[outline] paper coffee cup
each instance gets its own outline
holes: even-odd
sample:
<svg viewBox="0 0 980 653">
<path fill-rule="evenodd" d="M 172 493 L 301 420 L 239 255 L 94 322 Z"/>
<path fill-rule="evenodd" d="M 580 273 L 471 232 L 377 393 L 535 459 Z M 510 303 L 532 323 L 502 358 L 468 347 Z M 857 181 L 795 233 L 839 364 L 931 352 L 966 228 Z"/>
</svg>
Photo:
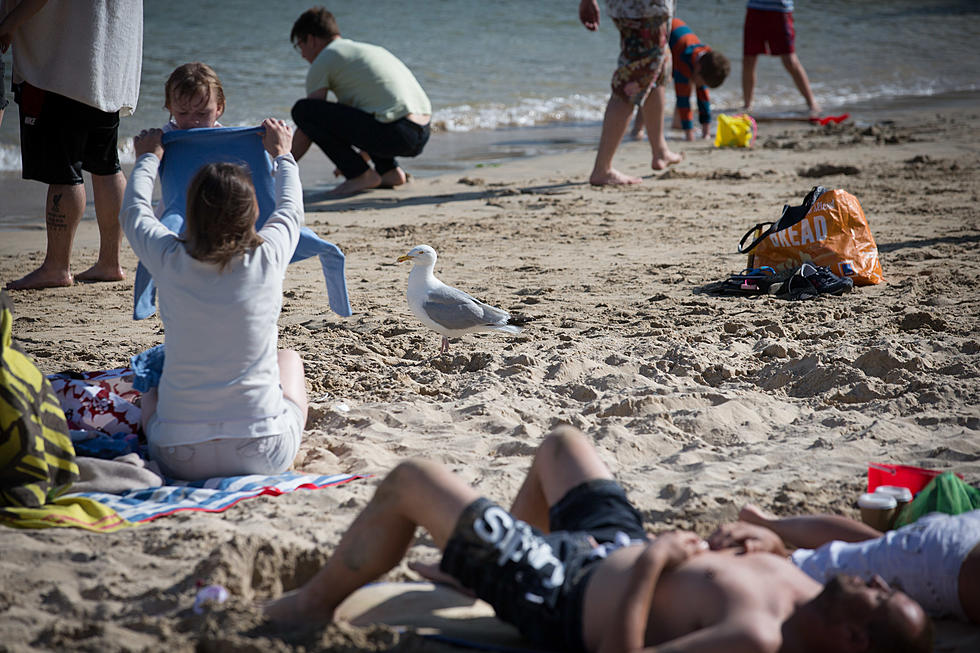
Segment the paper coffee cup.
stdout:
<svg viewBox="0 0 980 653">
<path fill-rule="evenodd" d="M 865 493 L 858 499 L 858 506 L 860 510 L 862 521 L 873 528 L 883 532 L 888 530 L 896 513 L 898 503 L 894 496 L 883 493 Z"/>
<path fill-rule="evenodd" d="M 875 489 L 875 494 L 880 494 L 895 497 L 897 504 L 890 528 L 893 526 L 895 521 L 908 503 L 912 501 L 913 496 L 910 489 L 902 486 L 880 486 Z"/>
</svg>

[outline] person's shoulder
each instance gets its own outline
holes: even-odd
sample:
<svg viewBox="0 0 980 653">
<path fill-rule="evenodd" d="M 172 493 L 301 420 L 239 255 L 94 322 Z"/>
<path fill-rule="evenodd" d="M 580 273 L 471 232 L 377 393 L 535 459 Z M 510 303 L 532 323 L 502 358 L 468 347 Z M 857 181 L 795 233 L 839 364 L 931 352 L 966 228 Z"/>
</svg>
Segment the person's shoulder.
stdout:
<svg viewBox="0 0 980 653">
<path fill-rule="evenodd" d="M 332 42 L 324 51 L 333 50 L 335 54 L 346 56 L 357 56 L 380 51 L 388 52 L 381 46 L 370 43 L 343 38 L 339 38 Z"/>
</svg>

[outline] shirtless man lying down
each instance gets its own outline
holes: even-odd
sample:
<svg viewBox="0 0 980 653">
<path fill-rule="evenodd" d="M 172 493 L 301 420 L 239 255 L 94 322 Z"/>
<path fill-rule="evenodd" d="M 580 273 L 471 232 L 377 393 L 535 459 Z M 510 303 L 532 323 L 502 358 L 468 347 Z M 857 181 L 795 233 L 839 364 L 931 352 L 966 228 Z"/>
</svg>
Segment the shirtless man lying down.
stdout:
<svg viewBox="0 0 980 653">
<path fill-rule="evenodd" d="M 571 428 L 559 428 L 545 439 L 509 512 L 491 502 L 440 465 L 420 459 L 401 463 L 380 484 L 373 498 L 351 526 L 324 567 L 304 586 L 266 605 L 266 616 L 279 623 L 330 622 L 337 605 L 353 591 L 396 566 L 413 540 L 417 525 L 425 528 L 443 553 L 440 569 L 493 606 L 499 618 L 516 626 L 528 640 L 558 651 L 617 652 L 621 651 L 792 652 L 932 651 L 932 625 L 919 605 L 877 579 L 867 583 L 855 577 L 839 576 L 825 587 L 808 577 L 783 556 L 766 553 L 737 554 L 707 550 L 707 544 L 693 533 L 675 532 L 650 538 L 638 513 L 584 435 Z"/>
</svg>

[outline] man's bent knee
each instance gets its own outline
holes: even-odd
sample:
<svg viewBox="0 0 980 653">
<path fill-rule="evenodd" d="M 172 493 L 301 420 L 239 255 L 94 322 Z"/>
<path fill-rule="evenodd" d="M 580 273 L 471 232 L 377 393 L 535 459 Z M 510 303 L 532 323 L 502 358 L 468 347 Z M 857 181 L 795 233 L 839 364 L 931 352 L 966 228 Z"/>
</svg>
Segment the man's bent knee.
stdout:
<svg viewBox="0 0 980 653">
<path fill-rule="evenodd" d="M 297 101 L 293 106 L 291 110 L 291 116 L 295 124 L 302 130 L 304 125 L 308 125 L 315 120 L 315 108 L 318 101 L 307 98 L 304 98 Z"/>
<path fill-rule="evenodd" d="M 444 467 L 440 464 L 422 459 L 410 459 L 400 463 L 384 478 L 377 491 L 379 498 L 386 498 L 390 495 L 397 496 L 403 493 L 408 492 L 422 484 L 431 485 L 438 474 L 444 472 Z"/>
<path fill-rule="evenodd" d="M 560 456 L 577 443 L 581 443 L 590 444 L 586 435 L 579 429 L 570 425 L 564 424 L 554 428 L 545 438 L 541 445 L 540 449 L 543 450 L 547 449 L 552 452 L 554 457 Z"/>
</svg>

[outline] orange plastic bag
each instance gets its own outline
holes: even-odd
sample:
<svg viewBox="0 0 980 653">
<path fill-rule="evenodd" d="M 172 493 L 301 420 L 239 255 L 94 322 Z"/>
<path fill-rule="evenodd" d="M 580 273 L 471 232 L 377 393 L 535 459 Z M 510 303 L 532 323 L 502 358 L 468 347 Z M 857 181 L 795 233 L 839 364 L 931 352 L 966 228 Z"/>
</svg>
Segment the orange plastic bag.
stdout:
<svg viewBox="0 0 980 653">
<path fill-rule="evenodd" d="M 826 266 L 839 277 L 850 277 L 856 285 L 868 285 L 880 283 L 883 279 L 878 250 L 866 218 L 857 198 L 842 189 L 829 190 L 819 186 L 812 189 L 800 206 L 784 206 L 782 215 L 777 222 L 761 223 L 751 228 L 742 238 L 739 244 L 739 253 L 750 253 L 753 260 L 751 267 L 770 266 L 778 270 L 793 269 L 808 261 L 817 266 Z M 744 245 L 751 237 L 752 243 Z"/>
</svg>

